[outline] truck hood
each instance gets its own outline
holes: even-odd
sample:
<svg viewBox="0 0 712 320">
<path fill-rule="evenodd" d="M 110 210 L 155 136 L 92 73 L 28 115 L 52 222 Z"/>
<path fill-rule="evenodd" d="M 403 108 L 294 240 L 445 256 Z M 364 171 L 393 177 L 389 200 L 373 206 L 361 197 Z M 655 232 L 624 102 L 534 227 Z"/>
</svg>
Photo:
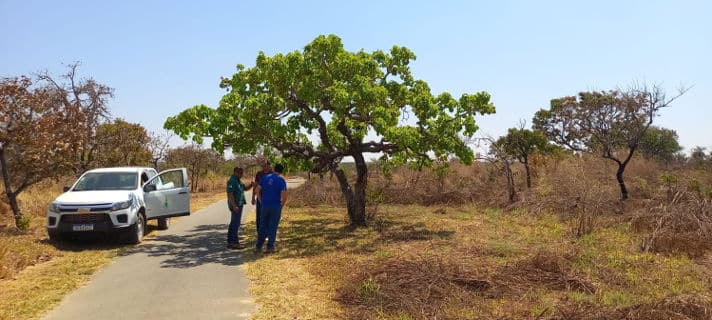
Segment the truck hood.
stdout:
<svg viewBox="0 0 712 320">
<path fill-rule="evenodd" d="M 55 201 L 62 204 L 78 205 L 83 204 L 102 204 L 119 202 L 129 200 L 129 195 L 134 191 L 118 190 L 113 191 L 76 191 L 66 192 L 57 197 Z"/>
</svg>

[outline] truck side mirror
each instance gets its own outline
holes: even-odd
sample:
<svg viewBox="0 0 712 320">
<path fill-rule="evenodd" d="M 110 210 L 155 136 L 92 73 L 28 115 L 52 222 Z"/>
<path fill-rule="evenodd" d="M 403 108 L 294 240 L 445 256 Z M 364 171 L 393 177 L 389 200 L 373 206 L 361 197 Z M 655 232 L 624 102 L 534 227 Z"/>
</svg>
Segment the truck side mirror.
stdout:
<svg viewBox="0 0 712 320">
<path fill-rule="evenodd" d="M 147 193 L 157 190 L 156 185 L 152 184 L 148 184 L 143 186 L 143 191 Z"/>
<path fill-rule="evenodd" d="M 72 188 L 69 186 L 63 186 L 63 192 L 66 192 L 70 190 Z"/>
</svg>

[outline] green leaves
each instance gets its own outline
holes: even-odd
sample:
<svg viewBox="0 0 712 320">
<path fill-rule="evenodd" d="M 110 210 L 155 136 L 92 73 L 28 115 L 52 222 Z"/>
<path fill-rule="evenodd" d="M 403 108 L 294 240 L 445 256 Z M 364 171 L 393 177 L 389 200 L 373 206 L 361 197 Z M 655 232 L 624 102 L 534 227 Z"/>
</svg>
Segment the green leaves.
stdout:
<svg viewBox="0 0 712 320">
<path fill-rule="evenodd" d="M 497 145 L 501 147 L 505 154 L 517 160 L 522 163 L 525 163 L 530 155 L 536 152 L 545 153 L 549 151 L 548 141 L 543 132 L 536 130 L 532 131 L 527 129 L 510 128 L 507 135 L 501 137 L 496 141 Z"/>
<path fill-rule="evenodd" d="M 488 93 L 464 94 L 457 100 L 448 93 L 433 95 L 427 83 L 412 76 L 409 64 L 416 54 L 404 47 L 394 46 L 387 52 L 379 50 L 370 53 L 364 51 L 350 52 L 345 50 L 340 38 L 334 35 L 317 37 L 302 50 L 269 56 L 262 52 L 257 55 L 254 67 L 238 65 L 236 74 L 221 81 L 221 87 L 230 90 L 221 100 L 218 109 L 211 109 L 203 105 L 196 106 L 167 119 L 165 128 L 173 130 L 184 139 L 191 137 L 199 143 L 204 135 L 212 137 L 216 148 L 230 144 L 236 152 L 252 153 L 262 148 L 275 148 L 284 154 L 326 163 L 342 157 L 367 152 L 384 153 L 385 158 L 412 159 L 445 158 L 453 152 L 464 161 L 471 161 L 474 153 L 460 140 L 460 133 L 471 137 L 477 130 L 475 115 L 495 113 Z M 318 138 L 319 148 L 314 148 L 308 136 Z"/>
</svg>

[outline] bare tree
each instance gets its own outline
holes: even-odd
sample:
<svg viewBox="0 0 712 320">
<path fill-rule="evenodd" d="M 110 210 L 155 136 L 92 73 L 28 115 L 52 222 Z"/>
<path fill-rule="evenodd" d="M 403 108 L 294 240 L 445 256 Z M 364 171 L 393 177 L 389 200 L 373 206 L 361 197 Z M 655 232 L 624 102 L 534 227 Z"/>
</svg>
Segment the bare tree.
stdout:
<svg viewBox="0 0 712 320">
<path fill-rule="evenodd" d="M 200 179 L 203 177 L 209 172 L 211 168 L 216 168 L 223 160 L 222 156 L 217 152 L 211 149 L 206 149 L 197 144 L 192 144 L 178 148 L 169 149 L 166 155 L 166 165 L 173 167 L 187 167 L 189 172 L 190 178 L 191 191 L 196 192 Z"/>
<path fill-rule="evenodd" d="M 478 147 L 488 146 L 489 148 L 488 153 L 484 155 L 478 155 L 476 159 L 487 161 L 493 165 L 504 174 L 507 182 L 507 186 L 508 202 L 511 204 L 515 202 L 517 197 L 514 181 L 514 174 L 512 170 L 512 166 L 516 158 L 506 150 L 504 143 L 500 140 L 496 140 L 491 137 L 485 137 L 483 138 L 476 138 L 465 141 L 468 144 L 474 144 Z"/>
<path fill-rule="evenodd" d="M 159 163 L 164 160 L 166 154 L 170 147 L 170 139 L 176 135 L 171 132 L 167 130 L 161 134 L 153 132 L 149 133 L 149 142 L 148 146 L 151 154 L 151 163 L 154 169 L 159 170 Z"/>
<path fill-rule="evenodd" d="M 43 82 L 57 91 L 63 105 L 67 108 L 73 108 L 79 110 L 83 115 L 83 121 L 75 123 L 75 130 L 82 135 L 81 144 L 76 146 L 74 151 L 77 158 L 75 172 L 82 172 L 90 168 L 94 159 L 94 154 L 100 142 L 96 137 L 96 130 L 101 123 L 109 119 L 108 100 L 113 97 L 113 89 L 97 82 L 91 78 L 80 78 L 77 73 L 79 63 L 68 64 L 66 73 L 60 76 L 62 81 L 57 81 L 52 75 L 45 71 L 37 75 L 38 81 Z"/>
</svg>

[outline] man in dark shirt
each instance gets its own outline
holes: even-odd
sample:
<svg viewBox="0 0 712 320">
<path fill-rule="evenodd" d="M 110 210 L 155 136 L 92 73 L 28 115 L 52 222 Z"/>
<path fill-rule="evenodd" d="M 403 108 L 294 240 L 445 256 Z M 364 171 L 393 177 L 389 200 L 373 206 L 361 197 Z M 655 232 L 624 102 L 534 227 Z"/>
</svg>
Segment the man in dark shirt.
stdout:
<svg viewBox="0 0 712 320">
<path fill-rule="evenodd" d="M 272 168 L 269 161 L 265 159 L 261 161 L 260 166 L 261 164 L 261 170 L 256 173 L 254 183 L 255 186 L 259 185 L 260 182 L 263 177 L 271 173 L 272 173 Z M 259 230 L 261 223 L 260 218 L 261 202 L 257 197 L 257 192 L 252 192 L 252 204 L 256 206 L 256 229 L 259 234 Z"/>
<path fill-rule="evenodd" d="M 252 182 L 246 187 L 241 181 L 243 173 L 243 169 L 239 167 L 235 167 L 227 183 L 227 188 L 226 188 L 228 200 L 228 207 L 231 214 L 230 224 L 228 228 L 227 243 L 228 248 L 233 249 L 241 249 L 245 246 L 239 243 L 238 231 L 241 221 L 242 213 L 245 202 L 244 191 L 248 190 L 254 186 L 254 182 Z"/>
</svg>

